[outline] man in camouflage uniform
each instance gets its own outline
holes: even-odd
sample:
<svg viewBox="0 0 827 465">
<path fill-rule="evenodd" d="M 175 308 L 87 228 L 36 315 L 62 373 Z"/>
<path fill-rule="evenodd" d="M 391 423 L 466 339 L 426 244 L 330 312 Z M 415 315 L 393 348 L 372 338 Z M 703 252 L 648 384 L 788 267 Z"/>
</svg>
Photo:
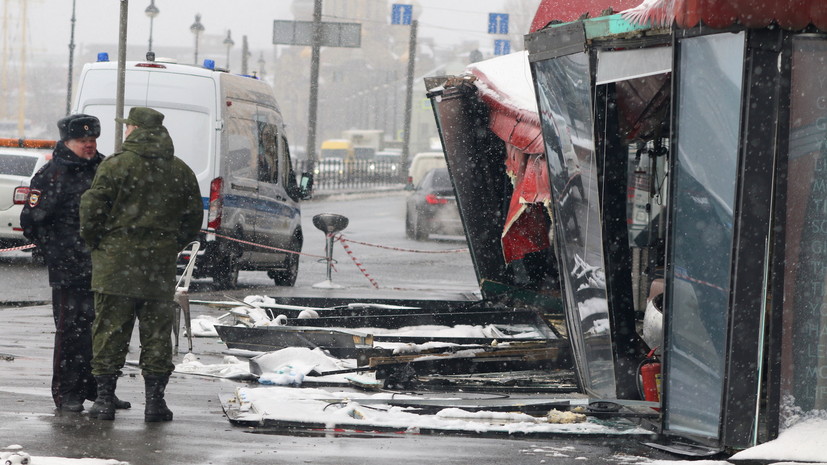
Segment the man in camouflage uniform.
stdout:
<svg viewBox="0 0 827 465">
<path fill-rule="evenodd" d="M 92 250 L 92 289 L 95 294 L 96 317 L 93 326 L 93 351 L 92 370 L 98 386 L 98 396 L 89 413 L 94 418 L 113 421 L 115 414 L 113 401 L 117 378 L 124 364 L 134 324 L 138 319 L 141 350 L 139 362 L 146 385 L 145 422 L 171 421 L 173 415 L 164 402 L 164 390 L 173 370 L 171 337 L 175 308 L 174 297 L 177 253 L 197 237 L 203 216 L 203 205 L 195 175 L 183 161 L 175 157 L 173 143 L 167 130 L 162 124 L 164 115 L 150 108 L 136 107 L 130 110 L 128 118 L 116 120 L 126 125 L 126 138 L 121 152 L 113 154 L 101 163 L 90 189 L 82 196 L 80 208 L 81 236 Z"/>
</svg>

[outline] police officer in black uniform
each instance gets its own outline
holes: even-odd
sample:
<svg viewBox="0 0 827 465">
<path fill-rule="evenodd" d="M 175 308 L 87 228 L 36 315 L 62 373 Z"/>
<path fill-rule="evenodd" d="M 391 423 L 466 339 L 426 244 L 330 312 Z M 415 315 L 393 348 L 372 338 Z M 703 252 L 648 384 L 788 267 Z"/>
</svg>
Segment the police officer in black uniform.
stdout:
<svg viewBox="0 0 827 465">
<path fill-rule="evenodd" d="M 32 179 L 28 198 L 21 214 L 20 221 L 25 237 L 37 246 L 44 258 L 49 272 L 49 281 L 52 288 L 53 314 L 56 328 L 53 361 L 52 393 L 56 407 L 64 411 L 79 412 L 83 410 L 83 401 L 96 399 L 96 382 L 91 372 L 92 346 L 91 327 L 95 317 L 92 291 L 90 290 L 92 269 L 90 252 L 79 235 L 79 205 L 81 196 L 90 186 L 98 166 L 104 157 L 98 152 L 96 139 L 100 134 L 100 122 L 96 117 L 83 114 L 66 116 L 58 122 L 60 136 L 50 161 L 41 168 Z M 118 408 L 130 408 L 130 403 L 118 400 Z"/>
</svg>

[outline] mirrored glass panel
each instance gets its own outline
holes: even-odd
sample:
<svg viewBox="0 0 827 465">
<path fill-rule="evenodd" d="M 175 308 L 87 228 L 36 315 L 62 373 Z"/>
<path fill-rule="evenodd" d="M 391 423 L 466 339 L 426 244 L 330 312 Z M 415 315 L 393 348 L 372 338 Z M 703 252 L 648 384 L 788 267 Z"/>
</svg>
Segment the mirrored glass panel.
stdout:
<svg viewBox="0 0 827 465">
<path fill-rule="evenodd" d="M 586 391 L 593 395 L 612 398 L 617 397 L 604 270 L 603 241 L 599 210 L 597 165 L 594 149 L 589 62 L 587 54 L 575 54 L 535 63 L 535 74 L 553 198 L 555 231 L 562 268 L 560 272 L 565 294 L 566 313 L 578 371 Z"/>
<path fill-rule="evenodd" d="M 744 45 L 744 33 L 685 38 L 678 43 L 680 60 L 677 88 L 678 94 L 676 122 L 677 150 L 674 164 L 672 202 L 673 211 L 668 251 L 666 305 L 667 322 L 664 425 L 668 431 L 703 438 L 719 438 L 722 396 L 733 235 L 733 212 L 736 187 Z"/>
<path fill-rule="evenodd" d="M 820 35 L 801 35 L 793 40 L 791 93 L 790 98 L 790 138 L 786 201 L 786 246 L 783 258 L 785 262 L 781 363 L 782 393 L 781 427 L 790 426 L 793 422 L 827 410 L 827 269 L 827 37 Z"/>
</svg>

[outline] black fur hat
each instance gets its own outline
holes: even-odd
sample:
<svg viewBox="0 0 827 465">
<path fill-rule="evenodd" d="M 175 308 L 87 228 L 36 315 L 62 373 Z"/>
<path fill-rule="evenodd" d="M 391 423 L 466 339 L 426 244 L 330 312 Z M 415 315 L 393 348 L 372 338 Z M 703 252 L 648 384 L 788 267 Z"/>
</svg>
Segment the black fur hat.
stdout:
<svg viewBox="0 0 827 465">
<path fill-rule="evenodd" d="M 83 114 L 76 114 L 67 116 L 59 120 L 57 124 L 60 134 L 60 140 L 63 141 L 87 137 L 99 137 L 101 129 L 100 122 L 98 118 L 94 116 Z"/>
</svg>

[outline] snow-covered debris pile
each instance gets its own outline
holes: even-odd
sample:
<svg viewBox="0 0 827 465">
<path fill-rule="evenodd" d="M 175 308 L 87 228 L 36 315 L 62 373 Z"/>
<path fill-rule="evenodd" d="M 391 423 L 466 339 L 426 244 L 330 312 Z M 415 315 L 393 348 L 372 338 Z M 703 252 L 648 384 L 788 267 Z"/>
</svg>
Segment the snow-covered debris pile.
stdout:
<svg viewBox="0 0 827 465">
<path fill-rule="evenodd" d="M 259 376 L 259 383 L 263 384 L 287 386 L 298 386 L 302 384 L 307 376 L 317 376 L 326 372 L 343 370 L 355 367 L 355 360 L 339 359 L 332 357 L 319 348 L 314 349 L 295 347 L 289 347 L 277 351 L 265 353 L 251 358 L 249 363 L 251 372 Z M 346 382 L 346 380 L 337 380 L 341 382 Z"/>
<path fill-rule="evenodd" d="M 326 390 L 305 388 L 273 387 L 237 388 L 234 393 L 222 395 L 222 404 L 232 423 L 249 425 L 284 424 L 323 424 L 330 428 L 348 428 L 402 432 L 421 432 L 426 430 L 436 432 L 530 434 L 563 433 L 578 435 L 648 435 L 652 433 L 629 422 L 612 426 L 589 419 L 581 423 L 557 424 L 549 423 L 547 419 L 516 412 L 469 411 L 453 407 L 441 409 L 433 415 L 423 415 L 415 413 L 408 407 L 397 405 L 400 400 L 427 401 L 427 397 L 391 393 L 359 394 L 359 398 L 354 398 L 354 392 L 332 392 Z"/>
<path fill-rule="evenodd" d="M 175 372 L 179 373 L 194 374 L 221 378 L 242 380 L 249 379 L 255 379 L 255 376 L 250 372 L 248 363 L 242 361 L 233 356 L 225 356 L 222 363 L 212 364 L 205 364 L 199 361 L 196 355 L 192 353 L 188 353 L 184 357 L 181 363 L 175 366 Z"/>
</svg>

